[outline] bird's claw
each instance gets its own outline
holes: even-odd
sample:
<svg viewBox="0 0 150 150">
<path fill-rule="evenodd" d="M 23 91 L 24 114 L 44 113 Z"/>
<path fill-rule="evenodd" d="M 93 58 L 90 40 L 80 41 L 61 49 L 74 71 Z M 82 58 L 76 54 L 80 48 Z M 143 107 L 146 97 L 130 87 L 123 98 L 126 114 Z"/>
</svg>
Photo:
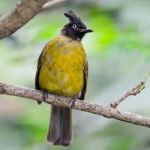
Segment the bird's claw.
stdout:
<svg viewBox="0 0 150 150">
<path fill-rule="evenodd" d="M 72 98 L 71 99 L 69 103 L 71 104 L 71 108 L 74 106 L 76 101 L 78 97 L 76 96 L 75 96 Z"/>
<path fill-rule="evenodd" d="M 46 91 L 42 91 L 42 98 L 45 103 L 46 101 L 46 100 L 48 97 L 48 92 Z M 41 104 L 43 102 L 41 101 L 37 101 L 38 104 Z"/>
<path fill-rule="evenodd" d="M 47 91 L 43 91 L 42 96 L 44 102 L 46 102 L 46 100 L 48 97 L 48 92 Z"/>
</svg>

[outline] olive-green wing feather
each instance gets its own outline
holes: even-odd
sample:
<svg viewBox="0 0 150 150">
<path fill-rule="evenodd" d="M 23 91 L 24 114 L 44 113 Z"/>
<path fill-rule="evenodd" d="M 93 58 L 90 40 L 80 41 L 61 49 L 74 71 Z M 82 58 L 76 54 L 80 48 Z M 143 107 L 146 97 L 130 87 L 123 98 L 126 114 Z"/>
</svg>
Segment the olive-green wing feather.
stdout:
<svg viewBox="0 0 150 150">
<path fill-rule="evenodd" d="M 42 65 L 45 60 L 45 55 L 46 57 L 45 52 L 45 48 L 47 47 L 45 47 L 40 55 L 38 59 L 38 64 L 35 78 L 35 88 L 39 90 L 41 89 L 39 83 L 39 76 L 40 70 Z"/>
<path fill-rule="evenodd" d="M 86 61 L 83 68 L 83 72 L 84 82 L 83 88 L 81 92 L 81 96 L 80 94 L 79 99 L 84 100 L 84 99 L 86 92 L 87 86 L 88 72 L 88 62 Z"/>
</svg>

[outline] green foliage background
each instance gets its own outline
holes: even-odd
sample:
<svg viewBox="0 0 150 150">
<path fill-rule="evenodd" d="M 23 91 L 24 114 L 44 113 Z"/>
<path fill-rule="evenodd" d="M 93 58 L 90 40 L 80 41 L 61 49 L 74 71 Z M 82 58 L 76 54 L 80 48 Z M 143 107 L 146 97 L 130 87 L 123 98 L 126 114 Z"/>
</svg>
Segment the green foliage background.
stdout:
<svg viewBox="0 0 150 150">
<path fill-rule="evenodd" d="M 103 0 L 74 0 L 68 0 L 65 4 L 52 10 L 42 12 L 14 34 L 0 41 L 0 82 L 6 83 L 34 88 L 34 80 L 37 62 L 38 57 L 44 45 L 52 38 L 59 35 L 61 28 L 67 23 L 67 19 L 62 14 L 68 10 L 73 10 L 79 14 L 81 18 L 85 21 L 89 28 L 94 29 L 93 33 L 89 34 L 84 38 L 83 43 L 87 53 L 89 64 L 89 74 L 88 89 L 86 99 L 98 103 L 107 104 L 114 99 L 119 97 L 126 91 L 135 85 L 139 81 L 143 79 L 145 75 L 150 69 L 150 13 L 150 1 L 146 0 L 141 1 L 139 0 L 119 0 L 115 1 Z M 102 150 L 149 150 L 150 146 L 150 129 L 104 118 L 90 114 L 81 112 L 73 111 L 73 140 L 71 146 L 64 148 L 53 146 L 46 142 L 46 136 L 48 128 L 50 109 L 49 105 L 43 104 L 39 106 L 34 102 L 16 97 L 2 96 L 1 94 L 0 99 L 0 149 L 5 150 L 58 150 L 62 149 L 75 150 L 89 150 L 93 149 Z M 145 91 L 136 97 L 132 97 L 125 101 L 119 108 L 128 110 L 136 113 L 140 113 L 148 116 L 150 112 L 149 110 L 150 104 L 150 88 L 148 83 Z M 16 5 L 17 0 L 8 1 L 0 0 L 0 13 L 2 14 L 12 9 Z"/>
</svg>

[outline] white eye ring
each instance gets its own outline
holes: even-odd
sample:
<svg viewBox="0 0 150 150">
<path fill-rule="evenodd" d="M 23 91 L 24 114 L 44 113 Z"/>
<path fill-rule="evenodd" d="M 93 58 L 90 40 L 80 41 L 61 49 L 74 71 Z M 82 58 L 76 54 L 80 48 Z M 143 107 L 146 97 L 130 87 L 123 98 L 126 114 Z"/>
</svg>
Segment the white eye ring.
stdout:
<svg viewBox="0 0 150 150">
<path fill-rule="evenodd" d="M 78 25 L 74 24 L 71 26 L 75 29 L 78 27 L 76 26 Z"/>
</svg>

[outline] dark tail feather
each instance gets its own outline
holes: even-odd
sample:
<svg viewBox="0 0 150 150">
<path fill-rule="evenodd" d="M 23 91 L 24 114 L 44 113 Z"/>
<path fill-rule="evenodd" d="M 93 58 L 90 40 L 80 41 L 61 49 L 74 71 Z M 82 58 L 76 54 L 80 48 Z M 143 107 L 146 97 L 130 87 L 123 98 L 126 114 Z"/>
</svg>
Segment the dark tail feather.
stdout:
<svg viewBox="0 0 150 150">
<path fill-rule="evenodd" d="M 59 145 L 68 146 L 70 144 L 72 135 L 72 122 L 71 109 L 67 108 L 62 108 L 54 106 L 52 106 L 51 111 L 51 116 L 49 129 L 48 133 L 47 140 L 51 142 L 55 145 Z"/>
</svg>

